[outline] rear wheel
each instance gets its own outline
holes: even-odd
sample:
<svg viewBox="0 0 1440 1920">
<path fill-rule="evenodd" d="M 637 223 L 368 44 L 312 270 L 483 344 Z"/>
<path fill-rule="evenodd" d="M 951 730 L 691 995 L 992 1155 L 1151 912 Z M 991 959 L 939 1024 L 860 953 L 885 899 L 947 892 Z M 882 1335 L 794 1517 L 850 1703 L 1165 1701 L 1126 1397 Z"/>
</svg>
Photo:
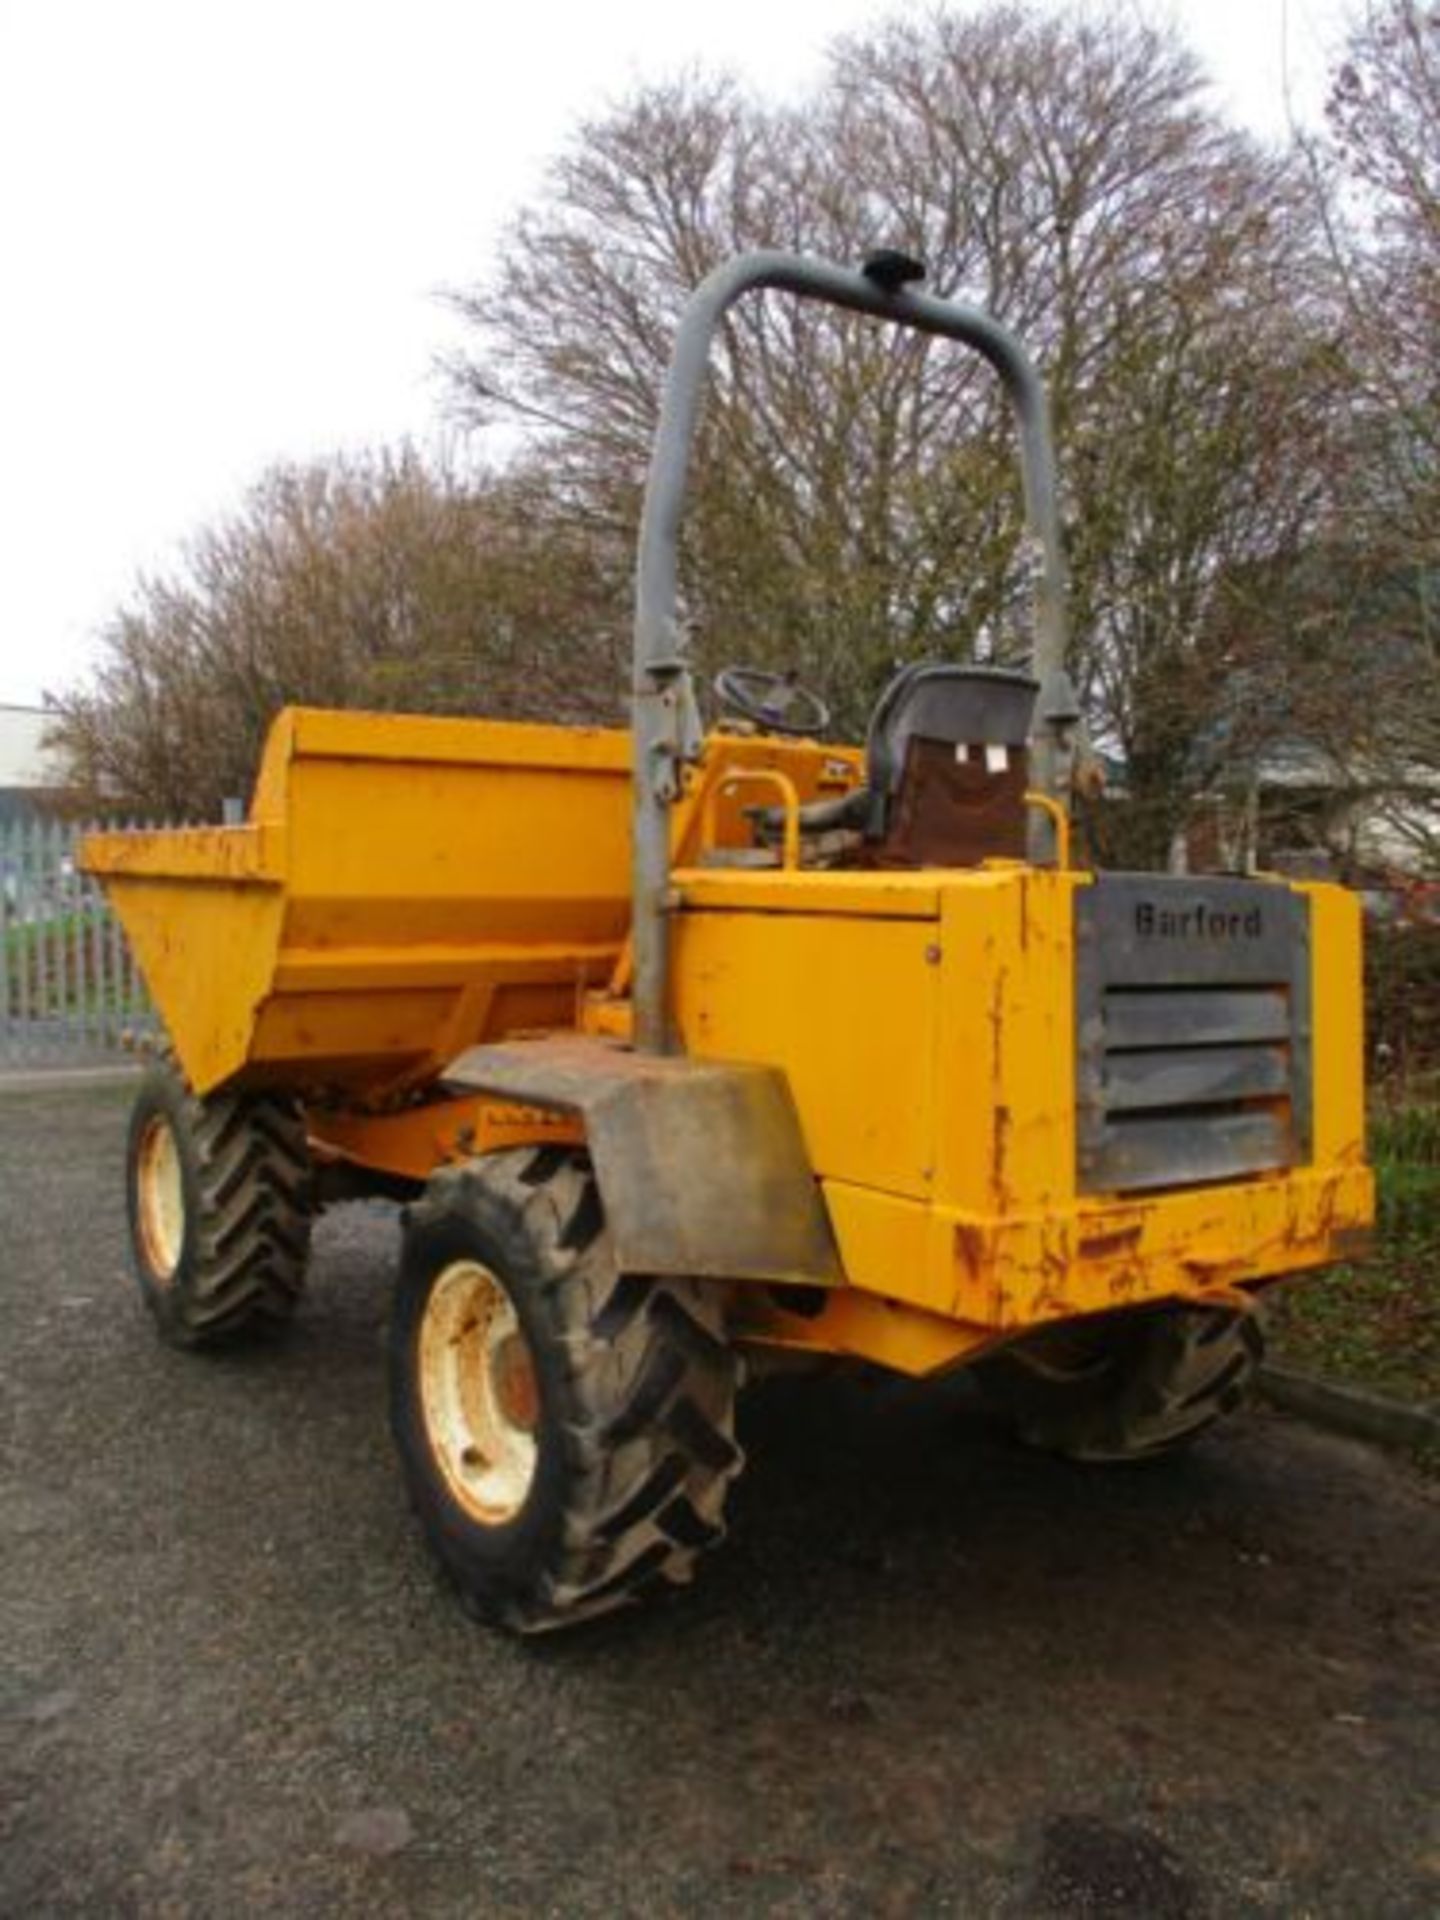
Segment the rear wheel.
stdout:
<svg viewBox="0 0 1440 1920">
<path fill-rule="evenodd" d="M 1155 1458 L 1188 1444 L 1243 1402 L 1264 1353 L 1263 1329 L 1255 1313 L 1175 1306 L 1083 1320 L 1047 1329 L 1012 1344 L 976 1366 L 974 1374 L 984 1396 L 1026 1443 L 1088 1463 Z"/>
<path fill-rule="evenodd" d="M 304 1124 L 297 1106 L 281 1098 L 222 1093 L 199 1098 L 190 1089 L 168 1052 L 148 1067 L 132 1109 L 127 1152 L 127 1190 L 132 1260 L 143 1297 L 166 1341 L 186 1348 L 213 1345 L 288 1320 L 298 1300 L 307 1261 L 311 1218 L 310 1171 Z"/>
<path fill-rule="evenodd" d="M 408 1485 L 431 1546 L 470 1606 L 486 1619 L 526 1633 L 574 1623 L 690 1580 L 697 1556 L 723 1537 L 722 1511 L 728 1487 L 743 1460 L 732 1433 L 736 1370 L 716 1295 L 695 1283 L 616 1274 L 592 1172 L 583 1154 L 550 1148 L 496 1154 L 435 1175 L 410 1213 L 391 1341 L 391 1421 Z"/>
</svg>

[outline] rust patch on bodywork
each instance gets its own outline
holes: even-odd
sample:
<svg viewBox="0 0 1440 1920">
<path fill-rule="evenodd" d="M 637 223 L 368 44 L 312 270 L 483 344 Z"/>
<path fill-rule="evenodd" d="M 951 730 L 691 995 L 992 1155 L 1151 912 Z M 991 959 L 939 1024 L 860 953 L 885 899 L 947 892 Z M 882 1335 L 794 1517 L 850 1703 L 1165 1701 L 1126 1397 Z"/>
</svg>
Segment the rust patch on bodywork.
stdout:
<svg viewBox="0 0 1440 1920">
<path fill-rule="evenodd" d="M 968 1276 L 972 1279 L 978 1278 L 985 1270 L 991 1258 L 991 1237 L 979 1226 L 961 1223 L 955 1227 L 955 1243 L 957 1258 Z"/>
<path fill-rule="evenodd" d="M 1079 1250 L 1082 1258 L 1097 1260 L 1123 1256 L 1135 1250 L 1143 1235 L 1143 1222 L 1137 1221 L 1116 1227 L 1108 1227 L 1101 1232 L 1080 1237 Z"/>
</svg>

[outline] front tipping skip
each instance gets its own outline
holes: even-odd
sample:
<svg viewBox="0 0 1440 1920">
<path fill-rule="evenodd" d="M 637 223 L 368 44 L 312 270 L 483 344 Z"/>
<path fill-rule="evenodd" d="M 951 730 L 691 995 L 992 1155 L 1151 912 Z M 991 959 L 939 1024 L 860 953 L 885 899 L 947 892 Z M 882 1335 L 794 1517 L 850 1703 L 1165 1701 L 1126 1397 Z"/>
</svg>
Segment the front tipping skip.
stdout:
<svg viewBox="0 0 1440 1920">
<path fill-rule="evenodd" d="M 743 1355 L 846 1356 L 919 1377 L 967 1365 L 1023 1438 L 1084 1460 L 1135 1459 L 1185 1444 L 1240 1400 L 1262 1350 L 1257 1298 L 1271 1280 L 1354 1251 L 1373 1212 L 1363 1148 L 1358 909 L 1340 889 L 1262 879 L 1094 874 L 1070 867 L 1066 805 L 1076 710 L 1064 667 L 1063 583 L 1044 396 L 1029 360 L 993 320 L 913 289 L 913 264 L 882 254 L 860 271 L 759 253 L 712 273 L 687 308 L 669 376 L 644 511 L 639 568 L 633 732 L 288 710 L 274 724 L 245 826 L 92 838 L 86 860 L 105 880 L 169 1029 L 131 1120 L 128 1197 L 139 1283 L 163 1334 L 186 1347 L 216 1343 L 288 1317 L 300 1293 L 312 1216 L 324 1202 L 374 1192 L 410 1199 L 391 1341 L 392 1420 L 405 1473 L 435 1553 L 480 1613 L 521 1631 L 563 1626 L 689 1579 L 697 1554 L 722 1537 L 725 1494 L 741 1463 L 732 1420 Z M 731 720 L 702 735 L 676 602 L 677 527 L 709 344 L 731 301 L 773 287 L 969 344 L 993 363 L 1015 405 L 1039 585 L 1030 668 L 905 668 L 880 699 L 863 749 L 819 745 L 824 708 L 787 680 L 734 668 L 717 683 Z"/>
</svg>

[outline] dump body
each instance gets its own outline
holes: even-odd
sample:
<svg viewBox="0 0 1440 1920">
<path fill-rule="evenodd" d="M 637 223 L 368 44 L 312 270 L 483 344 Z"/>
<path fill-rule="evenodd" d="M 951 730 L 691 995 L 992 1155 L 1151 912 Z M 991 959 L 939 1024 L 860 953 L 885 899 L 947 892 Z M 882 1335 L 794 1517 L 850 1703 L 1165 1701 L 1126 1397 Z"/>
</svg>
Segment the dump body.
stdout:
<svg viewBox="0 0 1440 1920">
<path fill-rule="evenodd" d="M 713 734 L 675 814 L 670 903 L 675 1023 L 687 1058 L 767 1067 L 782 1075 L 798 1121 L 803 1178 L 818 1183 L 834 1255 L 789 1272 L 752 1264 L 737 1313 L 752 1341 L 857 1354 L 918 1374 L 952 1364 L 1034 1325 L 1164 1299 L 1235 1301 L 1239 1289 L 1353 1252 L 1373 1207 L 1363 1150 L 1359 906 L 1342 889 L 1279 882 L 1102 876 L 996 861 L 972 870 L 881 871 L 751 867 L 745 807 L 784 791 L 802 801 L 846 791 L 860 777 L 859 755 L 807 742 Z M 628 1032 L 629 736 L 619 732 L 296 710 L 281 716 L 267 745 L 249 824 L 227 829 L 95 836 L 85 860 L 104 877 L 192 1085 L 284 1088 L 304 1100 L 316 1149 L 374 1173 L 422 1180 L 442 1162 L 514 1142 L 584 1140 L 584 1102 L 559 1093 L 488 1098 L 444 1081 L 456 1058 L 539 1034 L 607 1035 L 622 1046 Z M 689 1187 L 716 1177 L 699 1139 Z"/>
<path fill-rule="evenodd" d="M 267 742 L 248 823 L 238 827 L 95 836 L 84 854 L 107 888 L 191 1082 L 202 1094 L 224 1084 L 327 1086 L 356 1102 L 426 1083 L 461 1044 L 513 1026 L 563 1024 L 583 985 L 603 980 L 616 961 L 627 927 L 628 742 L 616 732 L 295 710 L 279 717 Z"/>
<path fill-rule="evenodd" d="M 247 824 L 234 827 L 96 834 L 85 843 L 85 865 L 102 877 L 191 1083 L 203 1094 L 221 1086 L 278 1085 L 360 1107 L 426 1088 L 464 1046 L 516 1032 L 577 1026 L 585 993 L 609 984 L 629 932 L 630 735 L 619 731 L 453 719 L 291 709 L 279 716 L 268 739 Z M 854 757 L 807 745 L 730 739 L 723 753 L 737 765 L 783 765 L 805 799 L 853 776 Z"/>
</svg>

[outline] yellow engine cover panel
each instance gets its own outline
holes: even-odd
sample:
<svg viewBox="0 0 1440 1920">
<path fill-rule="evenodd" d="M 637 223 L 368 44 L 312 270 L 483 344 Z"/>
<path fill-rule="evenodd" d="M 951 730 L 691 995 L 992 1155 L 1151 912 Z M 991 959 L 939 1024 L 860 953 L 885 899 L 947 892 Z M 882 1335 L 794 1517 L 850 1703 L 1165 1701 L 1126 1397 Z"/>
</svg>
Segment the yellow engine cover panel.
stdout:
<svg viewBox="0 0 1440 1920">
<path fill-rule="evenodd" d="M 1077 1165 L 1076 899 L 1091 877 L 998 866 L 980 871 L 907 875 L 755 873 L 677 875 L 676 1003 L 686 1048 L 711 1057 L 764 1061 L 785 1067 L 851 1286 L 992 1338 L 1050 1320 L 1163 1298 L 1226 1299 L 1236 1288 L 1353 1253 L 1373 1213 L 1372 1181 L 1363 1161 L 1358 905 L 1339 888 L 1310 888 L 1311 1143 L 1300 1164 L 1254 1176 L 1140 1193 L 1081 1190 Z M 856 1321 L 849 1351 L 894 1329 Z M 770 1329 L 786 1342 L 811 1337 Z"/>
<path fill-rule="evenodd" d="M 854 1181 L 923 1202 L 933 1192 L 936 1097 L 935 1072 L 941 1032 L 940 964 L 936 920 L 843 914 L 723 909 L 685 912 L 676 917 L 675 940 L 676 1015 L 686 1050 L 700 1057 L 783 1065 L 790 1081 L 812 1166 L 821 1178 Z M 774 878 L 736 874 L 724 883 L 727 897 L 745 896 L 747 882 Z"/>
</svg>

